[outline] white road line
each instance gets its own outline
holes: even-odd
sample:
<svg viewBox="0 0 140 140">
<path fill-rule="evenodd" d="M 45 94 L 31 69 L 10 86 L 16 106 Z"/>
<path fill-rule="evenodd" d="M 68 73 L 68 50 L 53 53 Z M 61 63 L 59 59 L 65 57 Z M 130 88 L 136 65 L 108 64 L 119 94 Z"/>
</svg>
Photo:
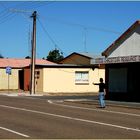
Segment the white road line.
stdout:
<svg viewBox="0 0 140 140">
<path fill-rule="evenodd" d="M 19 135 L 23 137 L 29 138 L 29 136 L 18 132 L 4 127 L 0 127 L 0 129 L 13 133 Z"/>
<path fill-rule="evenodd" d="M 77 118 L 66 116 L 54 114 L 44 112 L 32 110 L 23 108 L 11 107 L 13 106 L 0 105 L 0 107 L 9 108 L 11 109 L 24 111 L 29 112 L 40 114 L 45 115 L 56 117 L 67 119 L 71 120 L 84 122 L 89 123 L 101 125 L 113 127 L 122 129 L 129 130 L 133 131 L 140 132 L 140 129 L 136 128 L 133 128 L 121 126 L 107 123 L 103 123 L 101 122 L 88 120 Z"/>
<path fill-rule="evenodd" d="M 106 110 L 96 109 L 88 108 L 75 106 L 67 105 L 55 103 L 53 101 L 49 100 L 48 101 L 49 103 L 59 106 L 67 107 L 71 108 L 75 108 L 85 110 L 92 110 L 90 111 L 94 110 L 92 111 L 105 112 L 117 114 L 126 115 L 133 116 L 140 117 L 140 114 L 127 113 L 123 112 L 114 111 L 110 111 L 105 109 Z"/>
</svg>

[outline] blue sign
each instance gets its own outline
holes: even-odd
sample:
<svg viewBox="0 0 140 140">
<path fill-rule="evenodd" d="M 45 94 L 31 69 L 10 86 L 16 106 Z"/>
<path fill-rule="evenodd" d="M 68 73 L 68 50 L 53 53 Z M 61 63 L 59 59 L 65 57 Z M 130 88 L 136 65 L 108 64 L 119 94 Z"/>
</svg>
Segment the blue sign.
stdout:
<svg viewBox="0 0 140 140">
<path fill-rule="evenodd" d="M 12 68 L 8 66 L 7 68 L 6 66 L 6 73 L 10 75 L 12 70 Z"/>
</svg>

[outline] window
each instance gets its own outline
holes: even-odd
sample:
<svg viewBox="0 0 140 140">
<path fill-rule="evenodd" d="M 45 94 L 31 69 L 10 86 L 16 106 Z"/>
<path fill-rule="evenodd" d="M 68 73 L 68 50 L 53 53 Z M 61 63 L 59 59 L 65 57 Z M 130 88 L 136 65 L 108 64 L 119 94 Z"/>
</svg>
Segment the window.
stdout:
<svg viewBox="0 0 140 140">
<path fill-rule="evenodd" d="M 87 71 L 76 71 L 75 74 L 75 83 L 78 84 L 88 84 L 89 80 L 89 72 Z"/>
</svg>

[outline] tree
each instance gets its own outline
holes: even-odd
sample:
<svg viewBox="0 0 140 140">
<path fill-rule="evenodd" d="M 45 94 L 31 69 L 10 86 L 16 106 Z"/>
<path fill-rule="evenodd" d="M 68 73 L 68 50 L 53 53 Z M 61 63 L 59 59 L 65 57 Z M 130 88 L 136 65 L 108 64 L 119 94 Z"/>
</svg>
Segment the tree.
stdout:
<svg viewBox="0 0 140 140">
<path fill-rule="evenodd" d="M 53 49 L 55 50 L 50 51 L 47 57 L 47 61 L 48 60 L 52 62 L 58 63 L 60 61 L 64 58 L 63 55 L 64 54 L 57 49 Z"/>
<path fill-rule="evenodd" d="M 30 56 L 26 56 L 25 59 L 30 59 L 31 57 Z"/>
<path fill-rule="evenodd" d="M 0 58 L 4 58 L 2 54 L 0 54 Z"/>
</svg>

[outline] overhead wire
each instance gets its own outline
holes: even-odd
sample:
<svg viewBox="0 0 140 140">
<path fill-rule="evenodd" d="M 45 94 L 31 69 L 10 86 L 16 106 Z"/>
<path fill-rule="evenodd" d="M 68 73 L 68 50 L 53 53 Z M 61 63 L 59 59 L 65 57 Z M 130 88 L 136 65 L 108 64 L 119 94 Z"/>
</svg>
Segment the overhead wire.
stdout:
<svg viewBox="0 0 140 140">
<path fill-rule="evenodd" d="M 38 18 L 37 18 L 42 28 L 47 35 L 51 41 L 55 46 L 55 48 L 57 48 L 63 53 L 64 53 L 60 47 L 59 48 L 57 44 L 55 40 L 54 42 L 54 40 L 43 25 Z M 6 12 L 4 16 L 2 21 L 0 21 L 0 24 L 6 21 L 8 21 L 6 20 L 13 17 L 16 16 L 11 13 L 7 15 L 7 10 L 9 9 L 4 6 L 5 10 L 2 12 L 0 14 L 4 14 L 2 13 Z M 81 27 L 85 29 L 86 27 L 86 29 L 90 28 L 86 26 L 81 24 L 74 23 L 62 21 L 62 23 L 73 26 L 76 26 Z M 47 5 L 53 2 L 56 2 L 54 1 L 49 1 L 49 3 L 47 3 L 47 4 L 41 1 L 37 1 L 42 5 L 35 6 L 39 8 L 40 6 Z M 35 4 L 34 7 L 37 3 L 33 3 L 31 4 Z M 89 27 L 92 28 L 94 27 Z M 20 4 L 21 6 L 21 3 Z M 33 5 L 32 6 L 33 8 Z"/>
<path fill-rule="evenodd" d="M 54 42 L 54 40 L 46 29 L 42 23 L 39 19 L 38 17 L 37 19 L 43 30 L 49 38 L 54 45 L 56 49 L 57 47 L 63 54 L 63 50 L 62 52 L 61 48 L 59 48 L 56 42 L 55 40 Z"/>
<path fill-rule="evenodd" d="M 83 34 L 84 38 L 84 51 L 87 52 L 87 41 L 86 43 L 87 37 L 87 33 L 90 29 L 91 32 L 91 30 L 103 32 L 116 34 L 120 34 L 120 32 L 107 29 L 101 28 L 90 26 L 85 25 L 77 23 L 70 22 L 58 19 L 50 18 L 51 17 L 48 18 L 40 15 L 41 18 L 44 19 L 49 19 L 50 22 L 50 20 L 56 22 L 54 23 L 58 22 L 62 24 L 66 24 L 64 25 L 75 27 L 82 28 L 83 32 L 84 30 L 84 36 Z"/>
<path fill-rule="evenodd" d="M 8 20 L 13 18 L 13 16 L 14 18 L 16 14 L 12 13 L 11 14 L 8 10 L 4 10 L 1 16 L 0 17 L 0 24 L 1 24 L 7 21 Z"/>
<path fill-rule="evenodd" d="M 4 9 L 0 14 L 1 19 L 0 20 L 0 24 L 1 24 L 7 21 L 8 20 L 9 20 L 16 16 L 18 12 L 19 13 L 20 11 L 21 14 L 20 15 L 24 17 L 25 18 L 27 18 L 27 11 L 26 13 L 24 12 L 23 14 L 23 10 L 19 11 L 21 10 L 18 11 L 18 9 L 14 9 L 13 10 L 11 6 L 9 7 L 8 7 L 3 4 L 2 6 L 5 6 L 3 7 Z M 16 8 L 18 5 L 18 7 L 22 5 L 22 7 L 24 3 L 25 5 L 25 2 L 21 2 L 23 3 L 19 3 L 14 6 L 14 8 Z M 29 41 L 30 35 L 30 34 L 29 32 L 28 34 L 29 38 L 28 36 L 28 49 L 30 49 Z M 29 15 L 28 17 L 28 22 L 29 20 Z M 29 31 L 30 33 L 30 28 L 29 26 Z"/>
<path fill-rule="evenodd" d="M 15 15 L 16 14 L 10 13 L 9 12 L 8 8 L 4 7 L 5 11 L 4 9 L 0 14 L 2 15 L 2 19 L 0 23 L 0 24 L 3 23 L 8 20 L 14 17 Z M 54 42 L 54 40 L 46 29 L 43 25 L 38 18 L 37 18 L 42 28 L 47 35 L 51 41 L 55 46 L 55 48 L 57 48 L 63 53 L 64 53 L 60 47 L 59 48 L 57 44 L 55 40 Z M 42 3 L 40 5 L 36 6 L 36 8 L 42 6 L 43 6 Z M 77 63 L 78 62 L 74 59 L 71 59 L 72 61 Z M 74 72 L 70 72 L 69 70 L 69 73 L 73 73 Z M 68 71 L 64 71 L 67 72 L 68 72 Z M 25 18 L 25 15 L 24 16 Z"/>
<path fill-rule="evenodd" d="M 4 4 L 0 2 L 1 7 L 3 7 L 4 11 L 3 9 L 0 13 L 0 24 L 4 23 L 9 20 L 16 16 L 18 14 L 15 14 L 15 13 L 18 13 L 18 11 L 16 12 L 16 10 L 14 14 L 14 12 L 14 10 L 12 13 L 12 9 L 11 11 L 10 7 L 5 6 Z M 37 2 L 32 2 L 31 1 L 32 5 L 29 5 L 33 8 L 37 7 L 35 8 L 37 8 L 44 5 L 45 4 L 46 5 L 50 4 L 51 3 L 53 2 L 51 1 L 47 2 L 48 3 L 46 4 L 46 2 L 39 1 L 35 1 Z M 23 2 L 21 3 L 19 3 L 15 6 L 14 7 L 14 8 L 18 6 L 18 7 L 21 6 L 21 4 L 23 4 L 22 5 L 22 7 L 24 3 L 24 8 L 26 6 L 25 3 L 26 2 Z M 25 17 L 25 12 L 24 15 L 21 15 Z M 56 44 L 55 46 L 57 46 Z"/>
<path fill-rule="evenodd" d="M 4 23 L 8 20 L 13 18 L 17 15 L 16 14 L 11 12 L 10 9 L 10 7 L 4 6 L 6 5 L 0 2 L 1 6 L 3 6 L 4 10 L 0 12 L 0 24 Z M 20 3 L 19 3 L 14 6 L 15 7 L 23 5 L 23 3 L 26 3 L 24 2 Z"/>
<path fill-rule="evenodd" d="M 77 27 L 85 29 L 85 27 L 88 31 L 89 29 L 98 31 L 103 32 L 107 32 L 115 34 L 120 34 L 120 32 L 116 31 L 103 28 L 102 28 L 91 26 L 86 25 L 72 22 L 68 21 L 65 21 L 61 19 L 56 18 L 58 19 L 50 17 L 41 16 L 42 18 L 47 19 L 48 19 L 53 22 L 54 20 L 55 23 L 58 22 L 62 24 L 64 24 L 70 26 Z"/>
<path fill-rule="evenodd" d="M 15 14 L 10 14 L 8 15 L 1 20 L 0 23 L 1 24 L 2 24 L 11 19 L 15 17 L 17 15 Z"/>
<path fill-rule="evenodd" d="M 80 24 L 70 22 L 62 21 L 59 20 L 61 24 L 62 23 L 68 25 L 82 28 L 84 31 L 84 34 L 86 34 L 85 32 L 88 32 L 86 31 L 90 29 L 104 32 L 110 32 L 116 34 L 120 34 L 120 32 L 110 30 L 106 29 L 93 27 Z M 86 50 L 86 42 L 84 42 L 85 43 L 84 46 Z M 75 62 L 77 61 L 73 60 L 71 61 Z M 43 17 L 41 16 L 40 16 L 41 18 Z M 56 20 L 55 19 L 55 21 L 56 21 Z M 45 28 L 45 30 L 46 30 L 46 29 Z M 85 36 L 86 36 L 87 35 L 85 35 Z M 84 41 L 85 41 L 85 40 L 84 39 Z M 62 50 L 62 52 L 63 52 L 63 51 Z M 79 62 L 78 61 L 78 63 L 79 63 Z"/>
<path fill-rule="evenodd" d="M 46 29 L 40 21 L 38 18 L 38 20 L 43 29 L 46 34 L 47 32 L 47 35 L 55 45 L 56 48 L 56 43 L 55 42 L 53 38 L 52 40 L 52 38 Z M 56 68 L 59 70 L 67 73 L 74 73 L 76 72 L 64 70 L 60 68 Z M 80 65 L 84 65 L 82 63 L 80 64 L 79 62 L 72 58 L 68 58 L 71 60 L 73 60 L 71 61 L 77 64 L 78 63 Z M 63 50 L 59 47 L 58 46 L 57 44 L 57 48 L 62 52 L 64 53 L 62 54 L 65 54 Z M 90 69 L 89 72 L 91 69 L 90 67 Z"/>
<path fill-rule="evenodd" d="M 56 22 L 57 20 L 57 22 L 71 26 L 76 26 L 74 27 L 78 26 L 76 27 L 86 28 L 88 31 L 89 29 L 103 32 L 108 32 L 116 34 L 120 34 L 120 32 L 107 29 L 103 28 L 101 28 L 90 26 L 85 25 L 77 23 L 73 23 L 73 22 L 66 21 L 59 19 L 47 17 L 47 19 L 51 19 L 49 20 L 54 21 Z M 46 6 L 46 5 L 54 3 L 52 2 L 57 2 L 55 1 L 28 1 L 26 2 L 18 3 L 15 7 L 20 6 L 24 4 L 24 5 L 28 3 L 27 2 L 30 2 L 30 7 L 34 8 L 38 8 L 42 6 Z M 0 17 L 2 21 L 2 18 L 5 18 L 3 19 L 4 23 L 6 20 L 4 20 L 11 16 L 11 14 L 8 14 L 7 10 L 9 9 L 2 3 L 0 3 L 1 5 L 5 10 L 4 9 L 1 13 L 0 11 L 0 15 L 3 14 L 4 14 L 3 17 Z"/>
<path fill-rule="evenodd" d="M 39 22 L 39 23 L 41 26 L 43 30 L 49 38 L 54 45 L 56 49 L 57 48 L 65 55 L 64 51 L 59 47 L 58 48 L 58 44 L 57 44 L 55 40 L 54 42 L 54 40 L 50 34 L 46 29 L 44 25 L 42 23 L 39 18 L 37 18 Z"/>
<path fill-rule="evenodd" d="M 11 9 L 11 8 L 6 6 L 2 3 L 0 3 L 4 10 L 0 12 L 0 24 L 4 23 L 9 20 L 16 16 L 18 12 L 18 9 Z M 47 5 L 52 3 L 52 1 L 47 1 L 47 4 L 45 0 L 45 2 L 41 1 L 32 1 L 34 2 L 30 2 L 30 7 L 34 9 L 35 8 L 41 7 L 42 6 Z M 18 7 L 22 5 L 23 8 L 23 3 L 25 8 L 27 5 L 27 3 L 23 2 L 21 3 L 16 4 L 16 6 L 14 6 L 14 8 L 18 6 Z M 25 12 L 24 15 L 21 15 L 25 17 Z M 55 47 L 57 46 L 56 44 Z"/>
<path fill-rule="evenodd" d="M 59 47 L 58 46 L 57 44 L 48 32 L 42 23 L 37 16 L 37 19 L 39 22 L 43 30 L 52 42 L 55 46 L 55 48 L 57 48 L 65 55 L 64 51 Z M 82 65 L 84 64 L 80 63 L 78 63 L 80 62 L 74 59 L 70 58 L 70 60 L 73 60 L 71 61 L 77 64 Z"/>
</svg>

